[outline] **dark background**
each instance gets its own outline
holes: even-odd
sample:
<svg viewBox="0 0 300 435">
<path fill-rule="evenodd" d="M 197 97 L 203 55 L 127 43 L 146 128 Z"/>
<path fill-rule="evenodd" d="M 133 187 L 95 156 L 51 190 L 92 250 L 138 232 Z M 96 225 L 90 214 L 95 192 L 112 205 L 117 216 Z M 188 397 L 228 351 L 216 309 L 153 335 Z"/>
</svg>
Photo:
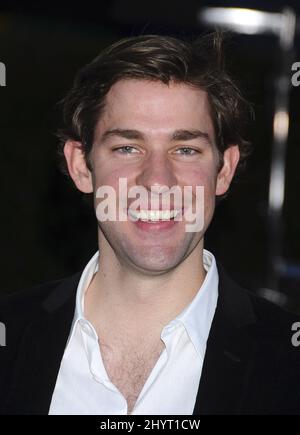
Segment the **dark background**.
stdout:
<svg viewBox="0 0 300 435">
<path fill-rule="evenodd" d="M 60 172 L 57 165 L 55 131 L 60 121 L 56 104 L 68 90 L 78 69 L 97 55 L 102 48 L 124 36 L 152 33 L 166 34 L 182 37 L 194 36 L 206 30 L 197 23 L 197 13 L 202 6 L 239 6 L 278 11 L 285 5 L 291 5 L 300 14 L 299 1 L 170 1 L 113 0 L 94 3 L 83 2 L 66 5 L 56 2 L 2 2 L 0 6 L 0 61 L 5 62 L 7 73 L 7 87 L 0 87 L 1 196 L 1 292 L 15 291 L 45 281 L 64 277 L 81 269 L 97 248 L 95 219 L 92 211 L 72 185 Z M 230 39 L 228 66 L 239 82 L 245 94 L 255 105 L 256 119 L 248 133 L 255 146 L 246 171 L 232 187 L 230 196 L 218 206 L 216 215 L 207 236 L 206 244 L 237 281 L 255 291 L 266 285 L 266 271 L 268 255 L 267 234 L 267 206 L 272 130 L 272 109 L 274 90 L 274 77 L 278 63 L 278 50 L 275 37 L 267 36 L 235 36 Z M 300 116 L 300 87 L 291 89 L 291 122 L 287 161 L 287 179 L 283 229 L 284 237 L 283 256 L 290 262 L 300 264 L 299 188 L 300 136 L 299 122 Z M 300 306 L 298 291 L 300 282 L 290 278 L 281 281 L 281 291 L 287 293 L 298 310 Z M 300 61 L 300 42 L 298 36 L 295 61 Z"/>
</svg>

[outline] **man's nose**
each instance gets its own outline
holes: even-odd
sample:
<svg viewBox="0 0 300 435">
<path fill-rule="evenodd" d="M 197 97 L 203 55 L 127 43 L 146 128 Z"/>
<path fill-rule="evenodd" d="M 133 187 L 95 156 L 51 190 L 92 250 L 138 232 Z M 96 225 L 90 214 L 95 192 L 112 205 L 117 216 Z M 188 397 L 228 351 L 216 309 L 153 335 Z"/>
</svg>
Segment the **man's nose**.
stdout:
<svg viewBox="0 0 300 435">
<path fill-rule="evenodd" d="M 142 167 L 136 180 L 136 184 L 143 186 L 149 191 L 153 191 L 157 190 L 158 192 L 162 193 L 167 189 L 160 190 L 163 186 L 167 186 L 170 189 L 172 186 L 177 185 L 178 181 L 176 176 L 174 172 L 173 164 L 165 153 L 157 151 L 159 152 L 152 152 L 143 163 Z"/>
</svg>

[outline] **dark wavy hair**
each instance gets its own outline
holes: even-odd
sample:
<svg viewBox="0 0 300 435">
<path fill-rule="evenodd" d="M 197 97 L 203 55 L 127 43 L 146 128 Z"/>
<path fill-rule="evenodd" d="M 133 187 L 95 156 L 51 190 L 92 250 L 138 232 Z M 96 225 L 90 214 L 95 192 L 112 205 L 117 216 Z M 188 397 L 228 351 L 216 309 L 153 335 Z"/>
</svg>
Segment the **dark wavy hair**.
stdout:
<svg viewBox="0 0 300 435">
<path fill-rule="evenodd" d="M 63 117 L 63 127 L 58 131 L 59 143 L 59 154 L 61 158 L 62 168 L 67 174 L 63 152 L 63 148 L 66 141 L 70 139 L 80 142 L 90 170 L 89 154 L 93 144 L 95 127 L 104 108 L 106 96 L 112 86 L 118 81 L 124 79 L 135 79 L 159 81 L 166 84 L 171 81 L 187 84 L 206 91 L 208 95 L 213 123 L 215 129 L 216 143 L 220 156 L 220 167 L 222 163 L 222 156 L 226 148 L 233 144 L 238 144 L 240 152 L 239 168 L 243 167 L 250 150 L 250 143 L 243 138 L 244 127 L 248 122 L 252 113 L 252 107 L 241 94 L 235 82 L 225 69 L 223 42 L 223 34 L 219 32 L 214 32 L 191 41 L 187 41 L 168 36 L 146 35 L 123 39 L 110 46 L 103 51 L 90 63 L 85 66 L 77 73 L 72 87 L 65 97 L 61 102 Z"/>
</svg>

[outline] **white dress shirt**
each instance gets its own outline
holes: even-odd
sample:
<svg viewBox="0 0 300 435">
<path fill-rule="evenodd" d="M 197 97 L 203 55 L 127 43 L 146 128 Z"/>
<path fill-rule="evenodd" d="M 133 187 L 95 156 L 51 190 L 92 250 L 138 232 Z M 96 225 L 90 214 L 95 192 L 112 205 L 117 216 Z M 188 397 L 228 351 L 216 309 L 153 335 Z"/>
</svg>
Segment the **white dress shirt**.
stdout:
<svg viewBox="0 0 300 435">
<path fill-rule="evenodd" d="M 146 381 L 131 413 L 133 415 L 192 415 L 199 385 L 206 348 L 206 344 L 217 304 L 218 292 L 218 274 L 214 256 L 204 249 L 203 258 L 204 267 L 207 273 L 204 282 L 192 301 L 178 316 L 162 329 L 161 338 L 164 343 L 165 347 Z M 84 296 L 93 276 L 98 270 L 99 251 L 97 252 L 88 263 L 83 272 L 77 289 L 75 314 L 70 334 L 60 367 L 49 411 L 50 415 L 65 414 L 80 415 L 84 414 L 95 415 L 127 415 L 127 403 L 124 397 L 108 377 L 101 355 L 97 334 L 93 326 L 84 316 Z"/>
</svg>

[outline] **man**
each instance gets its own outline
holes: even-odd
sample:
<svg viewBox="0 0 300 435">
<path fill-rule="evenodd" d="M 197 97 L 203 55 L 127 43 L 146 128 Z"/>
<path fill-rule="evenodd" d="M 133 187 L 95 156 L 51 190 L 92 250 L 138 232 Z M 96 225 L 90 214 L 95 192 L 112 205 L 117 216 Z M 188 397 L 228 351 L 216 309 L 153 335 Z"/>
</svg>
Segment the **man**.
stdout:
<svg viewBox="0 0 300 435">
<path fill-rule="evenodd" d="M 190 43 L 169 37 L 147 36 L 125 39 L 111 46 L 78 73 L 74 84 L 64 101 L 64 128 L 60 133 L 61 145 L 69 173 L 77 188 L 86 194 L 93 193 L 98 225 L 99 253 L 95 254 L 83 271 L 65 280 L 50 283 L 4 299 L 1 304 L 1 320 L 7 328 L 7 346 L 1 349 L 1 413 L 6 414 L 245 414 L 298 413 L 300 404 L 298 364 L 299 352 L 291 343 L 291 329 L 296 318 L 265 301 L 255 297 L 230 280 L 212 254 L 204 249 L 204 234 L 213 216 L 216 198 L 225 195 L 239 165 L 243 163 L 249 148 L 240 131 L 248 106 L 223 67 L 220 41 L 216 35 Z M 137 207 L 129 190 L 140 187 L 141 197 Z M 179 192 L 168 203 L 163 199 L 175 186 Z M 107 188 L 106 211 L 102 206 L 106 198 L 102 194 L 102 187 Z M 194 211 L 196 226 L 188 229 Z M 120 180 L 126 181 L 126 189 L 120 189 Z M 109 216 L 104 213 L 112 206 L 116 207 Z M 185 193 L 189 186 L 191 195 Z"/>
</svg>

